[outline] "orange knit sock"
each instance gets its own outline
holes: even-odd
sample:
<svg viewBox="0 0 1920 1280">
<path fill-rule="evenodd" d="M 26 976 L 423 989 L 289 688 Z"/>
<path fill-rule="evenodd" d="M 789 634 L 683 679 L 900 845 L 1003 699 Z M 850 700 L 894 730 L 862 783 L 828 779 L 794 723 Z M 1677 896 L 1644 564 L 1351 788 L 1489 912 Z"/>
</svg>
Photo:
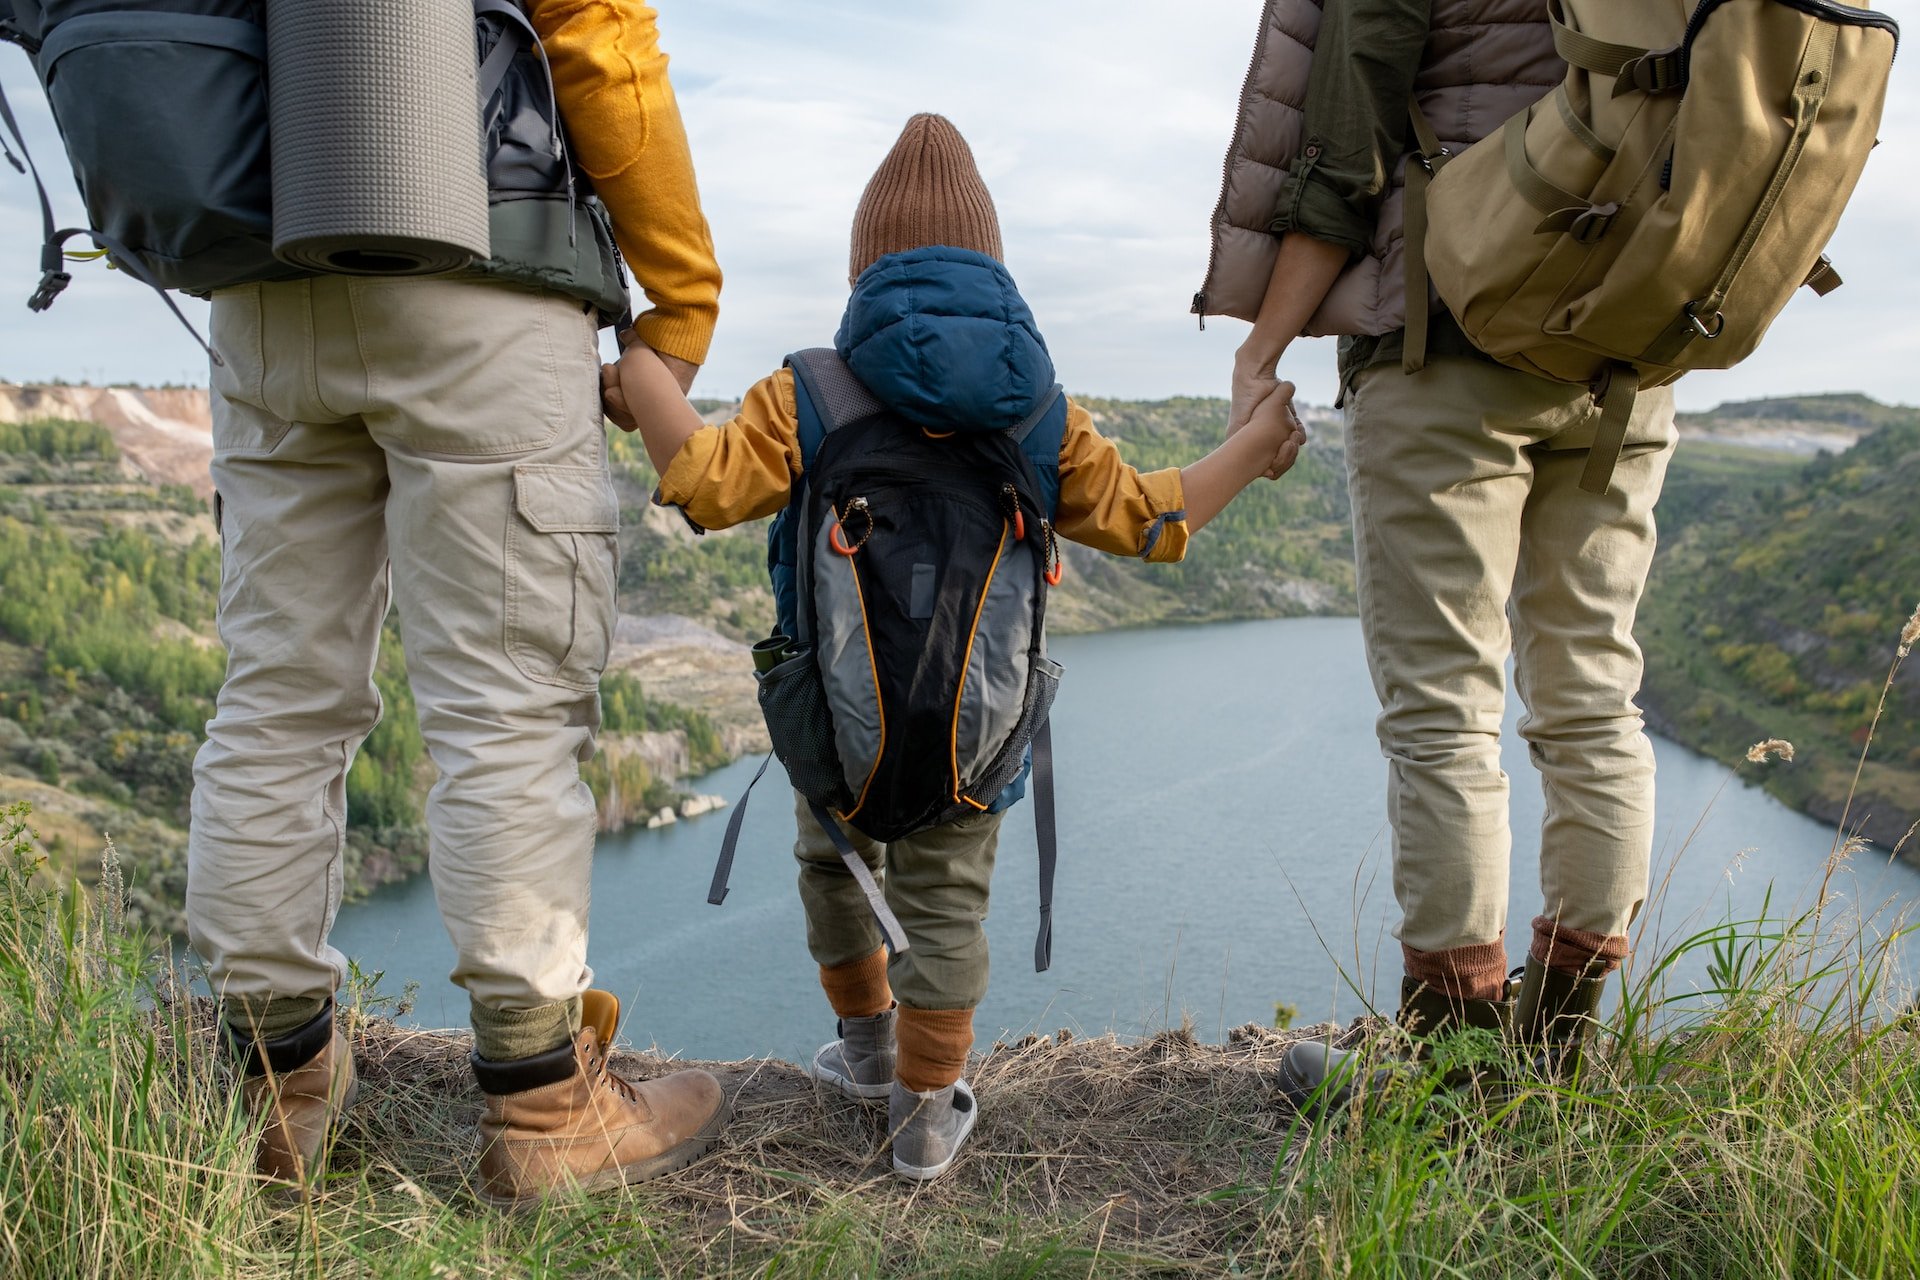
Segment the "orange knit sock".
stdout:
<svg viewBox="0 0 1920 1280">
<path fill-rule="evenodd" d="M 1504 937 L 1491 942 L 1424 952 L 1402 944 L 1405 974 L 1452 1000 L 1499 1000 L 1504 992 L 1507 967 Z"/>
<path fill-rule="evenodd" d="M 973 1040 L 973 1010 L 924 1010 L 901 1005 L 896 1026 L 897 1059 L 896 1074 L 899 1082 L 908 1089 L 922 1093 L 945 1088 L 961 1078 Z"/>
<path fill-rule="evenodd" d="M 1629 952 L 1629 938 L 1625 935 L 1607 935 L 1567 927 L 1552 918 L 1542 915 L 1532 921 L 1533 938 L 1529 951 L 1530 956 L 1546 967 L 1577 978 L 1593 979 L 1606 977 L 1619 968 Z"/>
<path fill-rule="evenodd" d="M 884 946 L 867 956 L 841 965 L 819 968 L 820 983 L 837 1017 L 848 1018 L 875 1016 L 893 1007 L 893 999 L 887 976 L 888 955 Z"/>
</svg>

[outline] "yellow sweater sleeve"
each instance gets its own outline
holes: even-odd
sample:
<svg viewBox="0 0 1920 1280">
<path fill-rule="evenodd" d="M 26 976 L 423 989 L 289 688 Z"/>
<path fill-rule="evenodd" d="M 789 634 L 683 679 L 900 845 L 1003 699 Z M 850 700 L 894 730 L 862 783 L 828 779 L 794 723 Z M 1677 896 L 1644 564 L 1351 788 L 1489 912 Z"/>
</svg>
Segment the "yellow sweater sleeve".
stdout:
<svg viewBox="0 0 1920 1280">
<path fill-rule="evenodd" d="M 530 14 L 551 65 L 555 92 L 574 153 L 611 215 L 616 239 L 651 306 L 635 323 L 639 338 L 657 351 L 697 364 L 705 360 L 717 318 L 721 276 L 699 199 L 687 137 L 668 75 L 668 59 L 660 49 L 654 8 L 637 0 L 534 0 Z"/>
<path fill-rule="evenodd" d="M 802 466 L 793 376 L 790 370 L 783 369 L 757 383 L 746 395 L 738 413 L 725 424 L 701 428 L 680 447 L 661 482 L 655 501 L 681 509 L 702 528 L 717 529 L 775 514 L 785 505 Z"/>
<path fill-rule="evenodd" d="M 1123 461 L 1115 444 L 1100 434 L 1084 408 L 1071 401 L 1060 457 L 1061 487 L 1055 526 L 1063 537 L 1110 554 L 1137 557 L 1158 563 L 1183 560 L 1188 540 L 1184 493 L 1178 467 L 1143 473 Z"/>
</svg>

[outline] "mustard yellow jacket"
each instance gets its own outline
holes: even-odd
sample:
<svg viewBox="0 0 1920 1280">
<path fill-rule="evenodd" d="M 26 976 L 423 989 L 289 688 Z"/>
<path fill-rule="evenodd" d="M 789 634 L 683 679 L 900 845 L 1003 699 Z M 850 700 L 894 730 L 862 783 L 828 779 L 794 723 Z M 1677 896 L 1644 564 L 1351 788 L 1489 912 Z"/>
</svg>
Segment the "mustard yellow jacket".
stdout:
<svg viewBox="0 0 1920 1280">
<path fill-rule="evenodd" d="M 634 0 L 532 0 L 529 14 L 551 64 L 556 97 L 575 156 L 611 215 L 616 239 L 650 305 L 635 323 L 640 338 L 657 351 L 697 364 L 704 362 L 716 322 L 722 277 L 699 199 L 686 133 L 668 76 L 668 59 L 660 48 L 654 7 Z"/>
<path fill-rule="evenodd" d="M 753 385 L 732 420 L 700 429 L 683 445 L 664 475 L 656 501 L 678 507 L 703 528 L 716 529 L 775 514 L 787 504 L 792 484 L 803 472 L 793 374 L 785 368 Z M 1060 456 L 1060 490 L 1055 526 L 1062 537 L 1107 553 L 1164 562 L 1182 560 L 1188 540 L 1181 475 L 1176 467 L 1144 474 L 1125 462 L 1113 442 L 1100 435 L 1086 409 L 1070 400 Z"/>
</svg>

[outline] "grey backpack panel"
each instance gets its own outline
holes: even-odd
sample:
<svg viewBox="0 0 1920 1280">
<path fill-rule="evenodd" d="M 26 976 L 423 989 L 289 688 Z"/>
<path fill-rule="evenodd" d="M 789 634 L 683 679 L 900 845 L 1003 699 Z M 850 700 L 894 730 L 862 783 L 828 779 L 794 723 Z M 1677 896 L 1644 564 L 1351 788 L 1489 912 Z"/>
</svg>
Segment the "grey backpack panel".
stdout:
<svg viewBox="0 0 1920 1280">
<path fill-rule="evenodd" d="M 850 559 L 834 553 L 828 543 L 832 526 L 822 526 L 816 534 L 814 552 L 815 572 L 813 584 L 819 628 L 816 642 L 821 675 L 831 713 L 837 755 L 853 805 L 857 807 L 877 763 L 885 741 L 885 719 L 860 589 Z"/>
<path fill-rule="evenodd" d="M 34 0 L 20 15 L 28 36 L 45 33 L 33 58 L 64 140 L 92 227 L 139 257 L 160 286 L 202 292 L 233 283 L 298 275 L 272 256 L 265 78 L 265 34 L 259 5 L 243 0 L 178 0 L 177 5 L 110 5 L 98 0 Z"/>
</svg>

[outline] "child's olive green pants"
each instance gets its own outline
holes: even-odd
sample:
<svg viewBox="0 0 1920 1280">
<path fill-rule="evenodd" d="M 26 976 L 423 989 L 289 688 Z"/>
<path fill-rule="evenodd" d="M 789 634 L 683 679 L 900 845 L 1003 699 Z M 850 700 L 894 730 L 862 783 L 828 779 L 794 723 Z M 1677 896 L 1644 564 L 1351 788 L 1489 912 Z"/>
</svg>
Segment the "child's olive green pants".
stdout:
<svg viewBox="0 0 1920 1280">
<path fill-rule="evenodd" d="M 880 845 L 845 823 L 841 828 L 876 877 L 910 944 L 890 961 L 888 979 L 897 1001 L 921 1010 L 971 1010 L 985 997 L 989 974 L 988 945 L 984 929 L 1001 814 L 979 814 Z M 809 951 L 822 968 L 836 968 L 875 953 L 884 940 L 863 892 L 803 799 L 798 797 L 796 857 L 800 865 L 799 888 L 806 915 Z"/>
</svg>

